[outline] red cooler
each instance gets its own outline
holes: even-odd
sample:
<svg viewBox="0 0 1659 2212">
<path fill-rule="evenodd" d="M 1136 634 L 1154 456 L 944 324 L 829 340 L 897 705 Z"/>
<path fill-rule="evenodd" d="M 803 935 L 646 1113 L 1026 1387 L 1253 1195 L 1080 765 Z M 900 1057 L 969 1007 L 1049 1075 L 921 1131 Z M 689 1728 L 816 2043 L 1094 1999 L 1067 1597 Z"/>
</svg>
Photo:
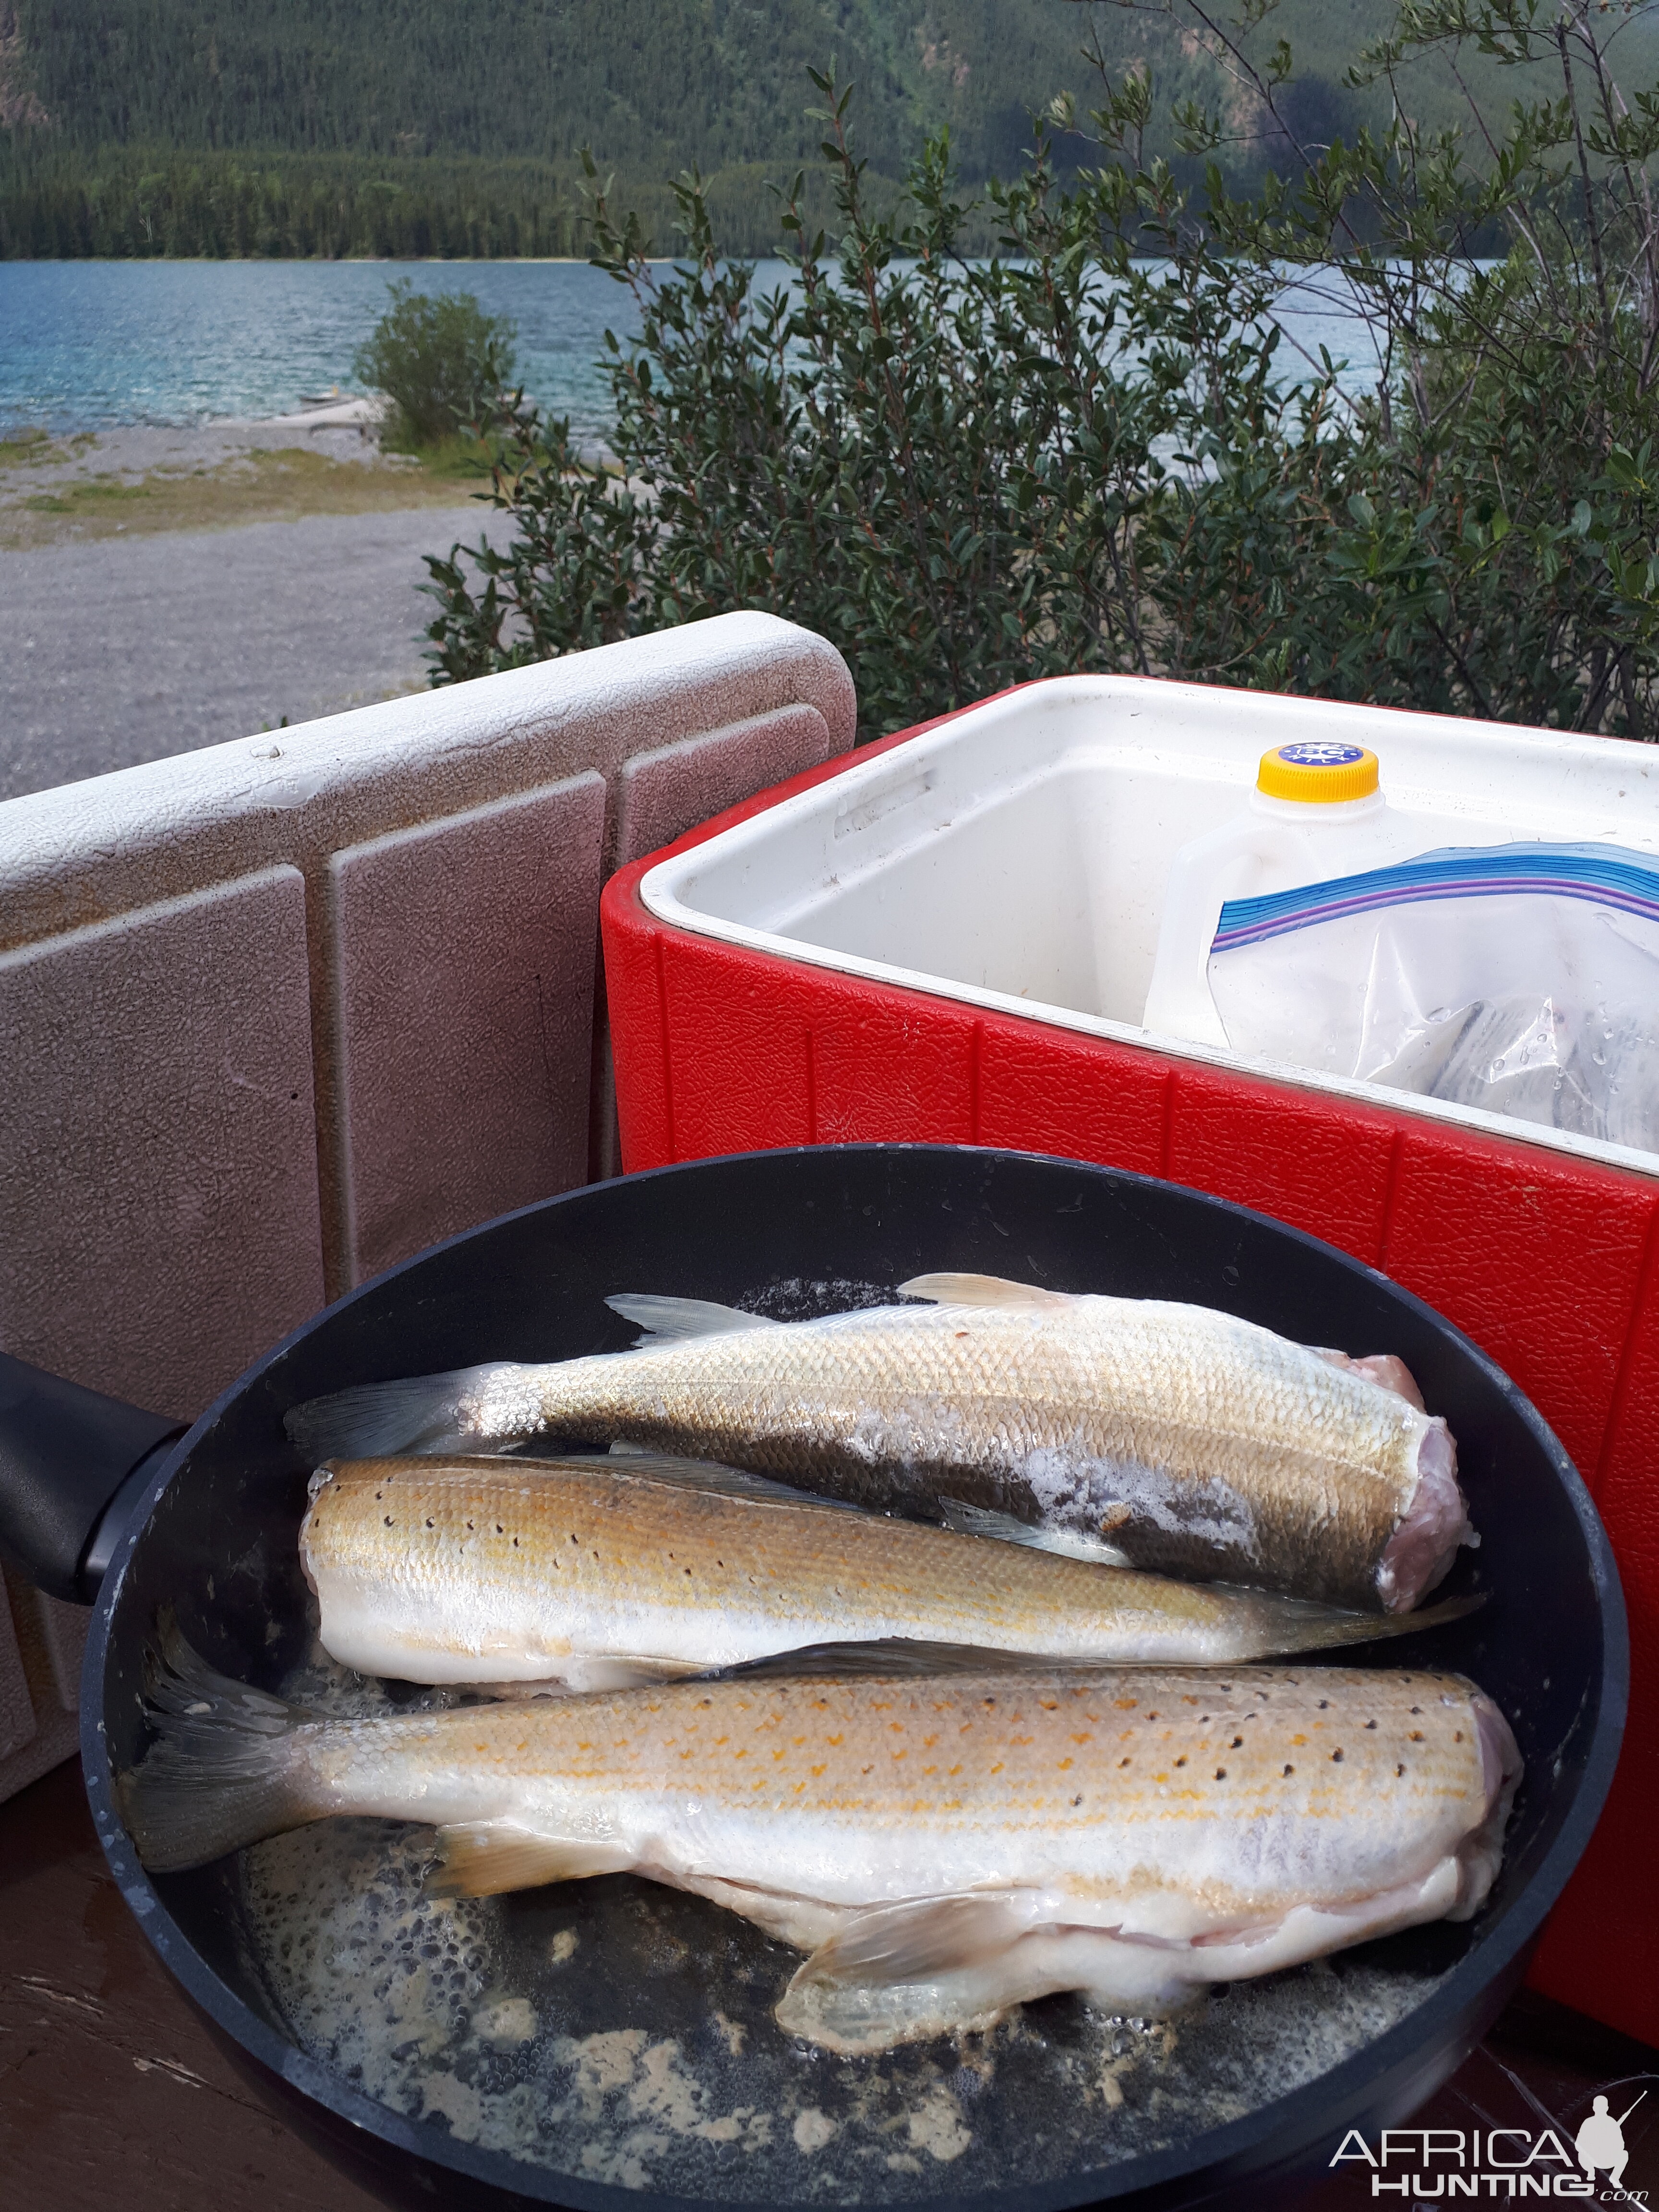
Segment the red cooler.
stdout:
<svg viewBox="0 0 1659 2212">
<path fill-rule="evenodd" d="M 624 1164 L 629 1170 L 777 1146 L 867 1140 L 957 1142 L 1042 1151 L 1168 1178 L 1272 1213 L 1382 1270 L 1449 1316 L 1509 1372 L 1557 1430 L 1595 1496 L 1620 1558 L 1632 1636 L 1632 1711 L 1620 1768 L 1596 1837 L 1548 1925 L 1531 1975 L 1534 1986 L 1649 2043 L 1659 2042 L 1659 1921 L 1650 1896 L 1659 1790 L 1659 1154 L 1156 1033 L 1140 1026 L 1170 866 L 1179 848 L 1239 813 L 1268 748 L 1325 739 L 1376 752 L 1389 807 L 1420 823 L 1425 848 L 1578 839 L 1659 854 L 1659 755 L 1616 742 L 1126 678 L 1077 678 L 1032 684 L 783 783 L 616 875 L 603 897 L 603 937 Z"/>
</svg>

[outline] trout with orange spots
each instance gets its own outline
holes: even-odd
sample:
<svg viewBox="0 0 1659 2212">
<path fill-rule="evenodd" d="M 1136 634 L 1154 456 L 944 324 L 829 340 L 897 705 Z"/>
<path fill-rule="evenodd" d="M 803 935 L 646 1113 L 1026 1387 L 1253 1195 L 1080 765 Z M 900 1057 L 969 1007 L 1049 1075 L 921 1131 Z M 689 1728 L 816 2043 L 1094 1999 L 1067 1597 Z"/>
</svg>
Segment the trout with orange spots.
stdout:
<svg viewBox="0 0 1659 2212">
<path fill-rule="evenodd" d="M 316 1720 L 208 1671 L 174 1632 L 153 1672 L 151 1717 L 161 1739 L 123 1784 L 124 1813 L 145 1863 L 157 1871 L 197 1865 L 263 1836 L 337 1813 L 433 1823 L 438 1888 L 478 1895 L 627 1869 L 717 1901 L 810 1954 L 780 1996 L 780 2024 L 823 2047 L 854 2053 L 992 2024 L 1014 2004 L 1058 1990 L 1083 1990 L 1112 2012 L 1166 2013 L 1210 1984 L 1266 1973 L 1413 1923 L 1474 1914 L 1492 1887 L 1521 1762 L 1507 1722 L 1472 1682 L 1454 1674 L 1273 1667 L 756 1675 L 352 1723 Z"/>
</svg>

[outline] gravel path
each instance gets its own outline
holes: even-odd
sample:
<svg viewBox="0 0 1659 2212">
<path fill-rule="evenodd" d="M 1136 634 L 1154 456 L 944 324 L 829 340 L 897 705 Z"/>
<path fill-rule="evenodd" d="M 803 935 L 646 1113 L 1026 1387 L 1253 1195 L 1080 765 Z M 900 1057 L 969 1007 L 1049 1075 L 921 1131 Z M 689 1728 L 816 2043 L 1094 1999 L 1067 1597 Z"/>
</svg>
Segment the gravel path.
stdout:
<svg viewBox="0 0 1659 2212">
<path fill-rule="evenodd" d="M 0 551 L 0 799 L 259 732 L 264 727 L 314 718 L 420 688 L 425 679 L 421 634 L 428 617 L 422 555 L 479 539 L 485 512 L 464 500 L 454 507 L 342 515 Z"/>
</svg>

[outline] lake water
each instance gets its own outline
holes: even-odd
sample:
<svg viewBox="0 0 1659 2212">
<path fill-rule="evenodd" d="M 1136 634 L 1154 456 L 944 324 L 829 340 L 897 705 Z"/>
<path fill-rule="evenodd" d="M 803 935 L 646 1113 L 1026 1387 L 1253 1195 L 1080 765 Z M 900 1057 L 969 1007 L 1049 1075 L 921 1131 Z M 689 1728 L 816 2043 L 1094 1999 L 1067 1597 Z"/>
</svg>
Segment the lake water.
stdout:
<svg viewBox="0 0 1659 2212">
<path fill-rule="evenodd" d="M 55 430 L 144 422 L 174 425 L 216 420 L 258 421 L 295 410 L 303 393 L 360 390 L 351 374 L 352 357 L 387 306 L 389 282 L 407 277 L 418 290 L 471 292 L 489 313 L 507 314 L 519 325 L 519 372 L 532 394 L 571 416 L 580 435 L 596 436 L 610 419 L 606 383 L 599 366 L 606 325 L 623 332 L 635 327 L 629 294 L 602 271 L 583 264 L 508 262 L 427 266 L 363 262 L 143 261 L 0 262 L 0 427 L 33 425 Z"/>
<path fill-rule="evenodd" d="M 557 414 L 569 414 L 579 440 L 601 440 L 611 417 L 601 357 L 605 328 L 630 335 L 636 326 L 630 295 L 611 277 L 585 264 L 514 262 L 422 264 L 350 262 L 141 261 L 0 262 L 0 430 L 33 426 L 56 431 L 143 422 L 174 425 L 216 420 L 256 421 L 295 410 L 302 394 L 354 389 L 351 359 L 386 307 L 389 282 L 407 277 L 418 290 L 471 292 L 489 313 L 509 315 L 519 325 L 519 373 L 528 391 Z M 1368 380 L 1361 365 L 1374 357 L 1362 325 L 1311 290 L 1293 303 L 1288 319 L 1296 339 L 1316 358 L 1322 343 L 1336 357 L 1356 356 L 1351 380 Z M 761 263 L 757 274 L 768 290 L 787 277 L 785 264 Z M 1296 380 L 1298 367 L 1288 345 L 1279 357 L 1286 380 Z"/>
</svg>

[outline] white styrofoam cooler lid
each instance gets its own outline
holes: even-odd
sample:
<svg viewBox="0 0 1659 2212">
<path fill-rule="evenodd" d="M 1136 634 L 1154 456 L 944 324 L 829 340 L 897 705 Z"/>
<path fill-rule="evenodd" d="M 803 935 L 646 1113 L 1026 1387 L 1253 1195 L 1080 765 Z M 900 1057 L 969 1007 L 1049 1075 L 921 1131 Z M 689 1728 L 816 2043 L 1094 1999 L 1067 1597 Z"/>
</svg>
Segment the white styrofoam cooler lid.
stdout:
<svg viewBox="0 0 1659 2212">
<path fill-rule="evenodd" d="M 1177 848 L 1242 810 L 1267 748 L 1315 736 L 1346 738 L 1376 751 L 1389 804 L 1421 823 L 1426 846 L 1599 840 L 1659 854 L 1659 750 L 1619 740 L 1128 677 L 1082 677 L 1043 680 L 976 707 L 936 729 L 871 758 L 652 868 L 639 888 L 648 911 L 675 927 L 815 965 L 1373 1103 L 1659 1176 L 1659 1157 L 1504 1116 L 1158 1035 L 1140 1026 L 1170 866 Z"/>
</svg>

